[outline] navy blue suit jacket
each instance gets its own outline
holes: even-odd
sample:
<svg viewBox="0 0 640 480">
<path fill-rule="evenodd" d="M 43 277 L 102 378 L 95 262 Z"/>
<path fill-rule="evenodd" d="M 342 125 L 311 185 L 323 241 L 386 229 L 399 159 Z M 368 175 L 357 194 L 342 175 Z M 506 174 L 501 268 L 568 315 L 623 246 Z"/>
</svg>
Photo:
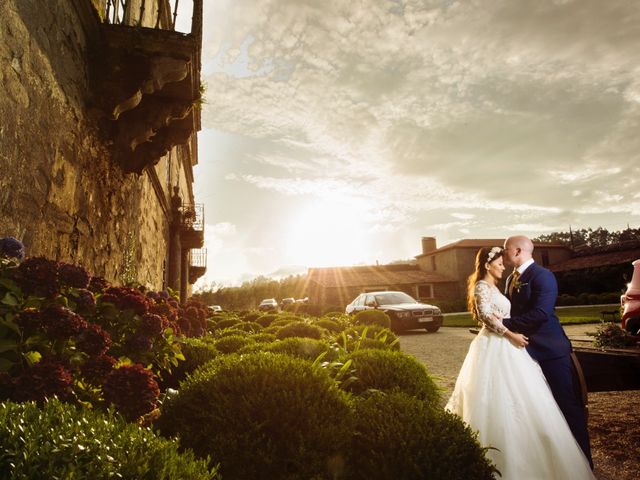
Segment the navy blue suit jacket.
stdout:
<svg viewBox="0 0 640 480">
<path fill-rule="evenodd" d="M 512 290 L 512 296 L 507 295 L 512 276 L 507 279 L 505 292 L 511 302 L 511 318 L 503 320 L 503 324 L 510 330 L 524 334 L 529 338 L 527 350 L 532 357 L 538 361 L 543 361 L 568 355 L 571 351 L 571 345 L 555 313 L 555 305 L 557 298 L 557 282 L 552 272 L 534 262 L 525 271 L 519 278 L 520 288 Z"/>
</svg>

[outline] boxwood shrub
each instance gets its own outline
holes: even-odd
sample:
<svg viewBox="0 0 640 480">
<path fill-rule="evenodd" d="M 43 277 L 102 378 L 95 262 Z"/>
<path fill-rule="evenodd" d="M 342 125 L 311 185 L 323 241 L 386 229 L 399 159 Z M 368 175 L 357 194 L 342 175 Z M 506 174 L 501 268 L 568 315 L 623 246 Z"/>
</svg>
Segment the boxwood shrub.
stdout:
<svg viewBox="0 0 640 480">
<path fill-rule="evenodd" d="M 254 322 L 260 324 L 263 328 L 265 327 L 269 327 L 278 317 L 278 315 L 274 313 L 268 313 L 270 314 L 265 314 L 255 319 Z"/>
<path fill-rule="evenodd" d="M 241 318 L 245 321 L 251 322 L 255 321 L 263 315 L 261 312 L 253 310 L 254 311 L 248 311 L 241 314 Z"/>
<path fill-rule="evenodd" d="M 295 321 L 284 326 L 276 333 L 276 338 L 281 339 L 296 337 L 300 337 L 316 339 L 321 339 L 323 331 L 320 327 L 301 321 Z"/>
<path fill-rule="evenodd" d="M 261 331 L 263 327 L 262 326 L 262 325 L 256 322 L 246 322 L 246 321 L 238 324 L 234 326 L 234 328 L 251 333 L 256 333 Z"/>
<path fill-rule="evenodd" d="M 178 435 L 183 447 L 192 449 L 201 456 L 210 455 L 220 462 L 220 470 L 224 478 L 237 480 L 262 478 L 287 480 L 288 479 L 337 478 L 350 437 L 352 417 L 346 394 L 340 390 L 324 370 L 313 368 L 311 362 L 281 354 L 262 353 L 258 354 L 221 356 L 198 370 L 182 384 L 179 394 L 163 404 L 157 426 L 164 436 Z"/>
<path fill-rule="evenodd" d="M 485 457 L 486 450 L 481 447 L 474 432 L 457 417 L 427 404 L 405 393 L 399 392 L 388 394 L 378 392 L 355 401 L 355 427 L 347 464 L 347 478 L 355 480 L 386 479 L 418 480 L 427 479 L 468 480 L 491 480 L 496 469 Z"/>
<path fill-rule="evenodd" d="M 213 344 L 204 340 L 205 336 L 200 338 L 183 338 L 181 346 L 181 350 L 185 359 L 172 369 L 170 374 L 164 374 L 160 384 L 162 390 L 169 388 L 177 388 L 180 382 L 184 380 L 188 374 L 192 373 L 195 369 L 216 357 L 219 353 Z"/>
<path fill-rule="evenodd" d="M 255 341 L 249 336 L 231 335 L 220 338 L 215 341 L 215 348 L 222 353 L 227 354 L 236 352 L 243 347 L 247 345 L 255 343 Z"/>
<path fill-rule="evenodd" d="M 208 469 L 206 460 L 196 459 L 191 451 L 178 452 L 178 444 L 157 436 L 148 429 L 127 423 L 118 416 L 85 409 L 80 410 L 56 399 L 45 400 L 41 410 L 35 403 L 0 403 L 0 479 L 38 480 L 43 479 L 97 479 L 117 478 L 128 479 L 188 479 L 199 480 L 220 478 L 216 472 Z"/>
<path fill-rule="evenodd" d="M 348 383 L 345 388 L 356 394 L 362 394 L 371 389 L 391 392 L 396 391 L 402 391 L 434 406 L 439 406 L 440 392 L 436 384 L 429 375 L 424 365 L 413 357 L 397 351 L 373 349 L 361 349 L 347 355 L 345 359 L 351 359 L 357 381 Z"/>
<path fill-rule="evenodd" d="M 220 330 L 228 328 L 237 326 L 241 321 L 239 319 L 235 318 L 228 318 L 220 320 L 215 324 L 215 330 Z"/>
<path fill-rule="evenodd" d="M 260 343 L 267 343 L 272 342 L 276 340 L 276 338 L 275 334 L 263 332 L 261 330 L 261 332 L 251 336 L 251 337 L 255 342 Z"/>
<path fill-rule="evenodd" d="M 292 338 L 287 338 L 281 341 L 273 342 L 265 347 L 267 350 L 276 353 L 282 353 L 311 360 L 315 360 L 319 355 L 329 350 L 329 346 L 327 342 L 321 340 L 309 338 L 294 337 Z"/>
<path fill-rule="evenodd" d="M 334 333 L 341 332 L 343 329 L 341 325 L 336 321 L 332 319 L 328 318 L 321 318 L 316 321 L 313 324 Z"/>
<path fill-rule="evenodd" d="M 372 309 L 374 310 L 364 310 L 359 312 L 354 316 L 353 321 L 354 324 L 365 325 L 377 325 L 386 328 L 390 328 L 391 325 L 390 318 L 386 313 L 380 310 Z"/>
</svg>

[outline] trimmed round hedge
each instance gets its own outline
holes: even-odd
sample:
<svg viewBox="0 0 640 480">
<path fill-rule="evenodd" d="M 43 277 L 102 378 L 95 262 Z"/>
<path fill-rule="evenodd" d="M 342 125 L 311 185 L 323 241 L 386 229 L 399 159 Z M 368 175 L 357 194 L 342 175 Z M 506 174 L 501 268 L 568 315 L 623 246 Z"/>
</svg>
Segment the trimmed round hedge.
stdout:
<svg viewBox="0 0 640 480">
<path fill-rule="evenodd" d="M 379 390 L 388 392 L 401 391 L 413 396 L 434 406 L 439 405 L 440 395 L 439 389 L 422 364 L 413 357 L 397 351 L 373 349 L 361 349 L 346 355 L 345 360 L 351 359 L 357 380 L 349 383 L 345 388 L 355 394 L 360 395 L 371 389 Z"/>
<path fill-rule="evenodd" d="M 341 332 L 343 329 L 340 324 L 336 321 L 332 319 L 328 318 L 321 318 L 316 321 L 312 324 L 325 329 L 331 332 L 336 333 Z"/>
<path fill-rule="evenodd" d="M 260 324 L 263 328 L 268 327 L 278 318 L 278 315 L 273 313 L 269 313 L 271 314 L 265 314 L 255 319 L 254 322 Z"/>
<path fill-rule="evenodd" d="M 171 370 L 171 373 L 164 375 L 160 383 L 163 391 L 167 388 L 177 388 L 180 382 L 184 380 L 186 376 L 194 371 L 199 367 L 216 357 L 219 353 L 213 344 L 205 341 L 200 338 L 182 338 L 181 350 L 185 360 L 181 362 Z"/>
<path fill-rule="evenodd" d="M 172 480 L 177 478 L 191 480 L 219 479 L 218 473 L 207 468 L 208 461 L 196 459 L 191 451 L 178 453 L 178 444 L 157 436 L 150 430 L 125 422 L 122 418 L 87 409 L 80 410 L 54 399 L 48 399 L 40 408 L 33 402 L 16 404 L 9 402 L 0 404 L 0 478 L 29 480 L 52 479 L 104 479 L 111 478 Z"/>
<path fill-rule="evenodd" d="M 237 335 L 231 335 L 229 336 L 221 337 L 215 341 L 215 348 L 222 353 L 227 354 L 234 353 L 246 346 L 255 343 L 251 336 Z"/>
<path fill-rule="evenodd" d="M 353 321 L 354 324 L 365 325 L 378 325 L 385 328 L 390 328 L 391 324 L 390 318 L 384 311 L 380 310 L 373 309 L 371 310 L 364 310 L 359 312 L 354 316 Z"/>
<path fill-rule="evenodd" d="M 276 334 L 277 339 L 282 339 L 294 337 L 299 337 L 315 339 L 321 339 L 323 330 L 319 327 L 315 325 L 312 325 L 302 321 L 295 321 L 280 328 L 280 329 Z"/>
<path fill-rule="evenodd" d="M 485 451 L 477 441 L 477 435 L 457 417 L 401 392 L 389 394 L 378 392 L 355 401 L 355 424 L 352 443 L 349 453 L 345 478 L 356 480 L 385 479 L 419 480 L 426 479 L 471 480 L 492 480 L 495 468 L 485 457 Z"/>
<path fill-rule="evenodd" d="M 322 369 L 314 369 L 310 362 L 283 354 L 260 353 L 256 354 L 222 356 L 202 367 L 184 382 L 178 395 L 164 403 L 157 424 L 163 435 L 172 436 L 179 435 L 182 446 L 193 449 L 200 456 L 211 455 L 219 464 L 223 477 L 237 480 L 263 478 L 286 479 L 319 478 L 334 478 L 340 474 L 334 470 L 344 464 L 343 455 L 349 442 L 352 418 L 347 396 Z"/>
<path fill-rule="evenodd" d="M 274 342 L 264 347 L 265 349 L 274 353 L 282 353 L 293 356 L 310 360 L 314 360 L 321 354 L 329 350 L 329 346 L 325 341 L 310 338 L 292 337 L 280 341 Z"/>
</svg>

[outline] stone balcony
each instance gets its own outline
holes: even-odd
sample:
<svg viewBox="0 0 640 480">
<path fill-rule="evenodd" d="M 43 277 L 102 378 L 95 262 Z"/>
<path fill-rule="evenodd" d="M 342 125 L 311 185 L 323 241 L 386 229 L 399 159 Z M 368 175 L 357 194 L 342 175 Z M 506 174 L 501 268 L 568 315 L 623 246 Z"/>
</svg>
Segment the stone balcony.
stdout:
<svg viewBox="0 0 640 480">
<path fill-rule="evenodd" d="M 94 107 L 103 119 L 102 123 L 113 144 L 114 160 L 128 173 L 141 173 L 145 167 L 154 165 L 175 146 L 187 143 L 200 128 L 200 105 L 202 98 L 200 75 L 201 63 L 202 0 L 182 0 L 193 2 L 193 14 L 190 33 L 175 32 L 175 26 L 178 2 L 167 0 L 106 0 L 101 11 L 100 39 L 92 53 L 92 83 L 94 87 Z"/>
</svg>

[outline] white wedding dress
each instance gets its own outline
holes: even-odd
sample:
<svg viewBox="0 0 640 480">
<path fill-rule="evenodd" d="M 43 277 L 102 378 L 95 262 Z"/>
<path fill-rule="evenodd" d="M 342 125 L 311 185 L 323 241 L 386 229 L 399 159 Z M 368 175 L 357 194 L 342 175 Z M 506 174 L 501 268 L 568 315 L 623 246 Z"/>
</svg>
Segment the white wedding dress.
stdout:
<svg viewBox="0 0 640 480">
<path fill-rule="evenodd" d="M 574 438 L 562 413 L 554 399 L 541 369 L 524 348 L 517 348 L 501 335 L 506 329 L 501 323 L 492 319 L 491 312 L 501 318 L 508 317 L 510 310 L 510 302 L 497 288 L 484 281 L 476 283 L 475 298 L 479 316 L 484 325 L 477 336 L 471 343 L 455 385 L 454 391 L 445 408 L 463 419 L 474 431 L 478 431 L 480 444 L 485 447 L 494 447 L 486 453 L 501 473 L 501 478 L 507 480 L 553 480 L 594 479 L 588 461 Z"/>
</svg>

